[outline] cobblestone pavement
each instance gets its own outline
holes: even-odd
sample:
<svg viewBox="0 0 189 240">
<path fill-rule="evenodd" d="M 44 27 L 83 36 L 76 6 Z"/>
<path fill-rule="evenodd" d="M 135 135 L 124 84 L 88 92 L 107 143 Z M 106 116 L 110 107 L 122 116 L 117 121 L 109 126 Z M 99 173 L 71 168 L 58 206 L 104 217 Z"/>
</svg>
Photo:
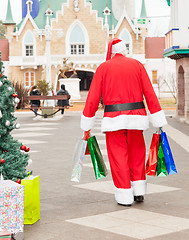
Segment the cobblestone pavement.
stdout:
<svg viewBox="0 0 189 240">
<path fill-rule="evenodd" d="M 128 240 L 137 239 L 160 240 L 189 240 L 189 186 L 188 182 L 189 168 L 188 160 L 189 158 L 189 125 L 179 122 L 173 116 L 175 111 L 167 111 L 169 125 L 164 128 L 168 136 L 170 145 L 173 153 L 177 168 L 178 174 L 165 177 L 148 177 L 148 191 L 144 203 L 136 204 L 129 208 L 118 205 L 114 200 L 113 187 L 110 171 L 108 177 L 96 181 L 89 155 L 85 159 L 80 183 L 75 183 L 70 181 L 72 159 L 75 143 L 77 138 L 81 137 L 82 133 L 80 129 L 80 111 L 66 111 L 63 117 L 59 115 L 56 119 L 43 121 L 39 118 L 35 118 L 31 112 L 17 112 L 16 115 L 21 126 L 20 130 L 14 130 L 13 136 L 29 146 L 31 149 L 30 156 L 33 161 L 32 167 L 34 175 L 40 175 L 41 201 L 41 219 L 33 225 L 26 225 L 24 230 L 25 232 L 25 240 L 74 240 L 79 239 L 84 240 L 93 239 Z M 104 135 L 100 131 L 100 124 L 102 116 L 102 112 L 98 112 L 95 126 L 92 132 L 97 138 L 106 163 L 109 169 Z M 148 154 L 151 139 L 155 129 L 151 127 L 148 131 L 144 131 Z"/>
</svg>

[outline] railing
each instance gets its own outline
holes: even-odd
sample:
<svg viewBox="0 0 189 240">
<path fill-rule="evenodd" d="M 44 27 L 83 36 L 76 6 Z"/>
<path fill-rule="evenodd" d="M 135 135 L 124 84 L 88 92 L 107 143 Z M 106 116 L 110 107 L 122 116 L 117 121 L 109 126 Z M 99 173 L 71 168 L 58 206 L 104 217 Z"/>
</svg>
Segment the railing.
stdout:
<svg viewBox="0 0 189 240">
<path fill-rule="evenodd" d="M 46 57 L 44 56 L 25 57 L 21 56 L 10 56 L 10 66 L 21 66 L 25 67 L 33 65 L 31 66 L 45 65 L 47 61 Z M 70 55 L 69 61 L 71 61 L 75 64 L 99 64 L 105 61 L 105 54 L 92 54 L 88 55 Z M 63 58 L 67 58 L 69 56 L 65 55 L 51 55 L 51 64 L 53 65 L 57 65 L 62 64 Z"/>
<path fill-rule="evenodd" d="M 175 48 L 179 48 L 179 28 L 174 28 L 172 29 L 164 35 L 166 35 L 166 49 Z"/>
</svg>

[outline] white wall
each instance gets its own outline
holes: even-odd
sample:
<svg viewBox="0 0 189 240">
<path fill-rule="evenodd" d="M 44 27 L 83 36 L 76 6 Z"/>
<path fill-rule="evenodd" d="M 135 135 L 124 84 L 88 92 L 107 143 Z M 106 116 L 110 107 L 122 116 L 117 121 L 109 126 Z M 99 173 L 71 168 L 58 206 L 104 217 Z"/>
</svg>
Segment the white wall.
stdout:
<svg viewBox="0 0 189 240">
<path fill-rule="evenodd" d="M 188 49 L 189 47 L 189 28 L 188 30 L 189 23 L 189 19 L 188 15 L 189 9 L 189 0 L 173 0 L 171 3 L 171 23 L 170 30 L 173 28 L 179 28 L 178 34 L 175 34 L 174 37 L 174 43 L 177 42 L 179 43 L 173 45 L 178 45 L 181 47 L 179 48 Z"/>
<path fill-rule="evenodd" d="M 164 58 L 160 59 L 146 59 L 146 62 L 145 67 L 152 82 L 152 72 L 153 70 L 157 70 L 157 77 L 159 81 L 160 91 L 157 84 L 153 84 L 154 89 L 156 93 L 159 98 L 169 97 L 173 97 L 167 85 L 164 80 L 164 78 L 172 90 L 174 84 L 176 87 L 176 61 L 168 58 Z M 173 84 L 173 80 L 174 78 L 174 82 Z"/>
<path fill-rule="evenodd" d="M 4 75 L 8 77 L 9 71 L 9 62 L 7 61 L 3 61 L 3 66 L 5 67 L 4 74 Z"/>
</svg>

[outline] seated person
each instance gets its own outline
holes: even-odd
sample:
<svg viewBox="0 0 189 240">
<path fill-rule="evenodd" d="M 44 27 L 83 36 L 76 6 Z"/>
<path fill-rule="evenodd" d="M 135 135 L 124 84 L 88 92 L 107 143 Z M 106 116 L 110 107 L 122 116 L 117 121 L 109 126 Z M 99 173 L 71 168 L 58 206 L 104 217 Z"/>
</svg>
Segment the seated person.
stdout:
<svg viewBox="0 0 189 240">
<path fill-rule="evenodd" d="M 64 107 L 66 106 L 70 106 L 69 101 L 69 99 L 64 99 L 66 100 L 58 100 L 57 104 L 59 107 L 63 107 L 61 111 L 61 114 L 64 114 Z M 57 93 L 57 95 L 69 95 L 68 91 L 66 90 L 65 89 L 65 85 L 63 84 L 62 83 L 61 88 Z"/>
<path fill-rule="evenodd" d="M 36 85 L 32 86 L 32 87 L 29 94 L 30 96 L 41 95 L 39 91 L 38 90 Z M 30 103 L 31 107 L 35 107 L 35 106 L 39 107 L 40 105 L 40 100 L 31 100 Z M 34 109 L 34 112 L 37 117 L 37 113 L 38 109 Z"/>
</svg>

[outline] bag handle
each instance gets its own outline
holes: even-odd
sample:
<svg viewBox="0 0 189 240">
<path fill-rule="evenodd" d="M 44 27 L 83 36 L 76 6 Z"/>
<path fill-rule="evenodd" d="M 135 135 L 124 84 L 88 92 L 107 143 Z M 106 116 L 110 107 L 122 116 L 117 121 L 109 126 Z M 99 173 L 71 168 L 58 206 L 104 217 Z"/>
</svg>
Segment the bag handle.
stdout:
<svg viewBox="0 0 189 240">
<path fill-rule="evenodd" d="M 86 131 L 84 131 L 84 136 L 83 138 L 86 142 L 87 140 L 87 139 L 91 137 L 90 130 Z"/>
</svg>

